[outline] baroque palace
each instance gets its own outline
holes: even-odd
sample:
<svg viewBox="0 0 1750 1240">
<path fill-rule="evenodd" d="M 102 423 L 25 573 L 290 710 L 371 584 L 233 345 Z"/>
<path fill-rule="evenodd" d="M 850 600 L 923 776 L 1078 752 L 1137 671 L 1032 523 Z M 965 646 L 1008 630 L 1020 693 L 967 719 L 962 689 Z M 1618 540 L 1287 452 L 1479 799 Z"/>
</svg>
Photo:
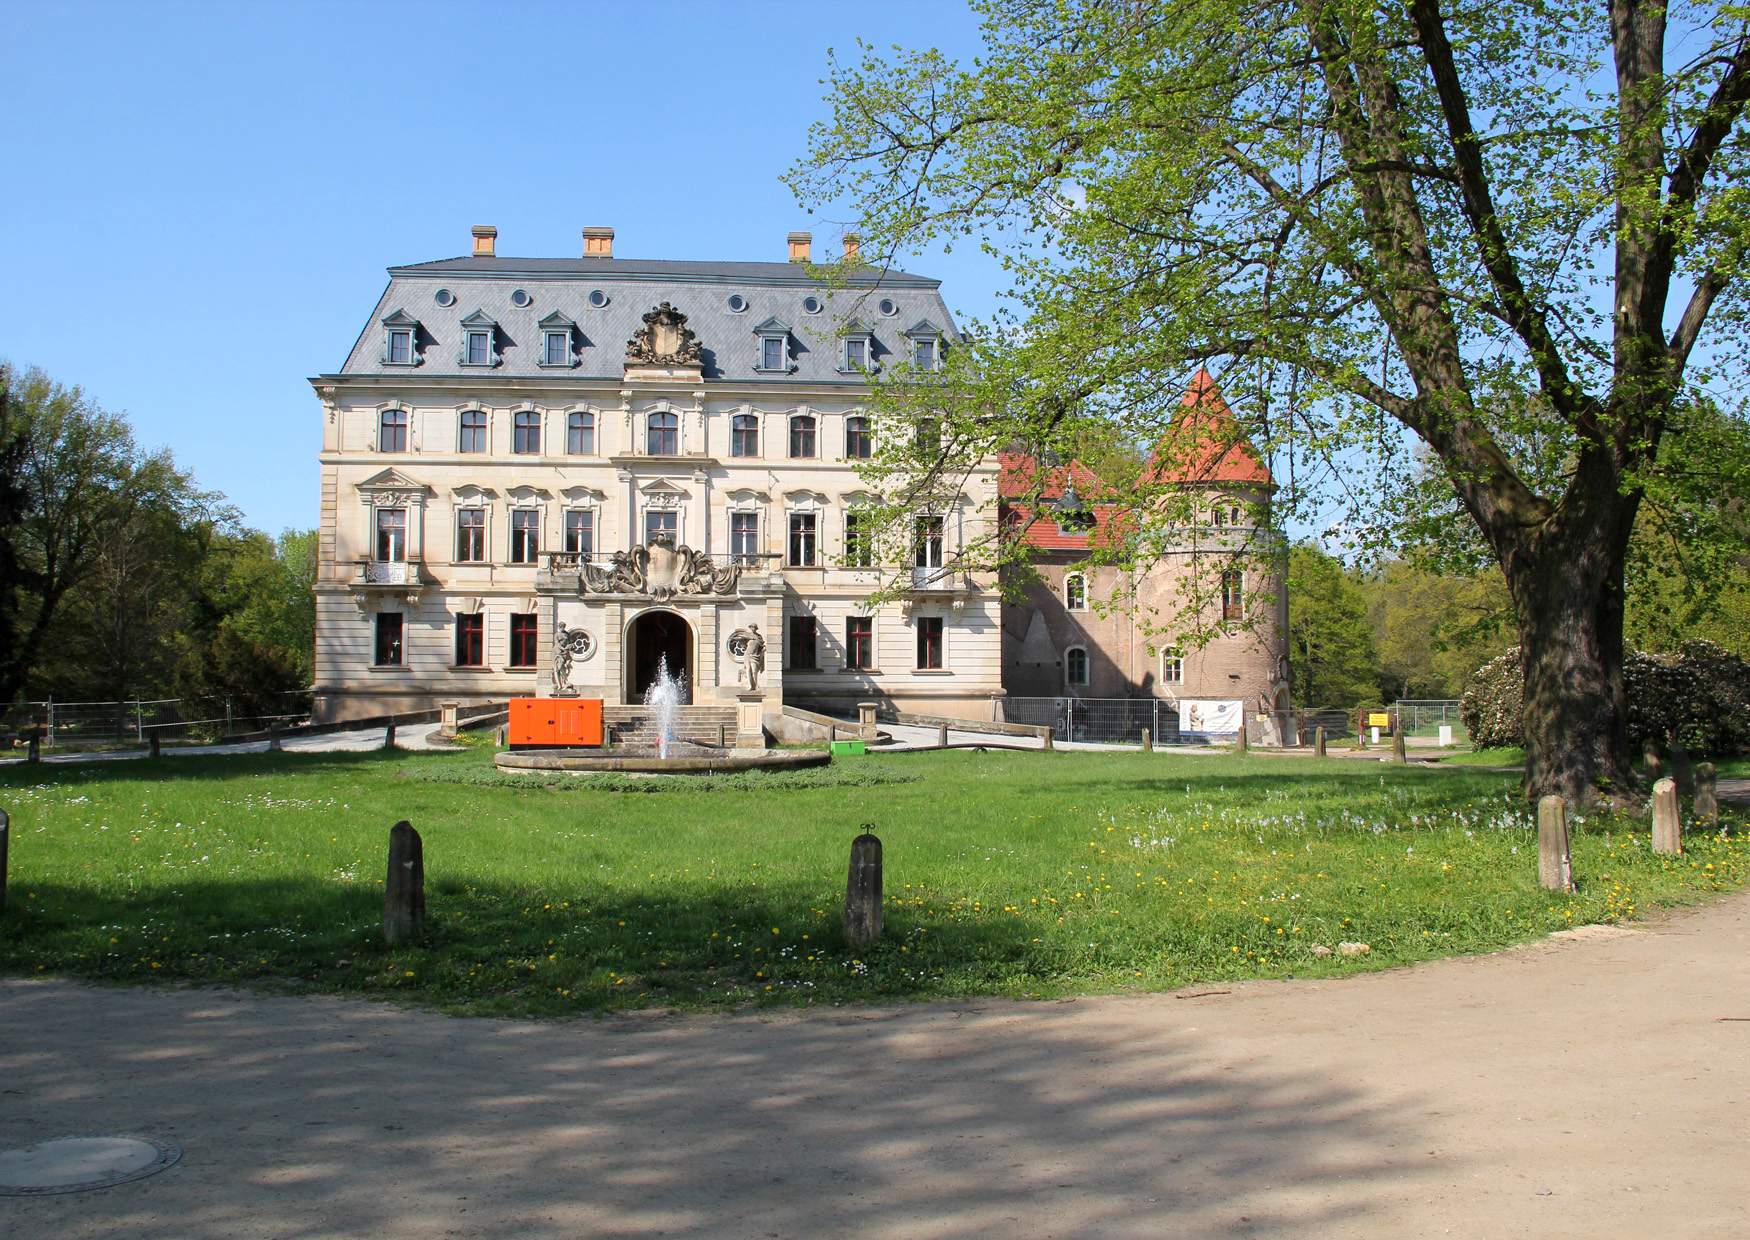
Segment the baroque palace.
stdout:
<svg viewBox="0 0 1750 1240">
<path fill-rule="evenodd" d="M 1255 713 L 1286 703 L 1279 623 L 1223 637 L 1186 656 L 1145 650 L 1133 627 L 1096 615 L 1102 571 L 1069 572 L 1079 530 L 1052 537 L 1035 521 L 1026 536 L 1044 540 L 1045 584 L 1005 605 L 993 575 L 953 570 L 954 553 L 1000 520 L 1016 462 L 991 459 L 917 522 L 901 599 L 872 608 L 865 602 L 891 575 L 857 525 L 868 495 L 857 468 L 874 450 L 867 376 L 899 361 L 928 372 L 957 344 L 938 280 L 855 264 L 855 237 L 844 239 L 853 274 L 829 289 L 811 273 L 811 235 L 789 233 L 786 262 L 697 262 L 614 258 L 614 229 L 586 227 L 578 259 L 497 257 L 495 228 L 475 226 L 471 256 L 390 268 L 389 283 L 340 371 L 311 379 L 323 408 L 316 670 L 316 716 L 332 720 L 529 695 L 596 696 L 611 704 L 639 702 L 664 662 L 698 705 L 731 704 L 757 684 L 769 727 L 785 703 L 843 714 L 865 699 L 916 713 L 1000 720 L 1005 694 L 1246 698 Z M 1280 610 L 1281 581 L 1235 582 L 1228 604 Z M 1269 476 L 1246 447 L 1229 486 L 1267 500 Z M 1161 575 L 1186 571 L 1167 557 Z"/>
</svg>

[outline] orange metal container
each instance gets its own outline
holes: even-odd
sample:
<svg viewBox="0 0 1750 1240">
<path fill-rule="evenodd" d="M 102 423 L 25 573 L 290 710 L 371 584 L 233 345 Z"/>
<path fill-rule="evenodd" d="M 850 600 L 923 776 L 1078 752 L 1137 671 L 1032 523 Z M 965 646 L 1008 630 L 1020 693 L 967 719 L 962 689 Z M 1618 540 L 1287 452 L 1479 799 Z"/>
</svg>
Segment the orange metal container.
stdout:
<svg viewBox="0 0 1750 1240">
<path fill-rule="evenodd" d="M 509 718 L 509 743 L 511 747 L 600 747 L 603 742 L 603 703 L 601 699 L 564 698 L 559 699 L 524 698 L 511 700 Z"/>
</svg>

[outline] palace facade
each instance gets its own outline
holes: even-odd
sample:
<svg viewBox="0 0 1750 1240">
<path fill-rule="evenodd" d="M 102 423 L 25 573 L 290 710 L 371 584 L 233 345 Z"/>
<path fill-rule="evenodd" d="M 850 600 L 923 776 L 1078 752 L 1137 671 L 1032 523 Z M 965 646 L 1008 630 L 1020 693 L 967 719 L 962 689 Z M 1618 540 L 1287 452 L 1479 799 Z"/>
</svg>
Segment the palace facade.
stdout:
<svg viewBox="0 0 1750 1240">
<path fill-rule="evenodd" d="M 888 269 L 852 266 L 831 288 L 811 274 L 811 236 L 790 233 L 785 262 L 716 262 L 616 259 L 612 228 L 584 228 L 579 258 L 499 258 L 494 229 L 476 226 L 470 256 L 390 268 L 388 284 L 341 369 L 310 380 L 323 405 L 315 714 L 333 720 L 530 695 L 576 695 L 637 703 L 664 664 L 700 705 L 756 702 L 771 727 L 785 703 L 847 715 L 858 700 L 925 714 L 1002 719 L 1004 694 L 1132 695 L 1172 688 L 1269 704 L 1278 690 L 1281 634 L 1186 656 L 1173 679 L 1141 640 L 1087 607 L 1108 585 L 1096 570 L 1069 582 L 1075 535 L 1043 549 L 1045 582 L 1005 606 L 994 574 L 951 570 L 957 551 L 1012 514 L 1001 491 L 1016 465 L 993 458 L 917 520 L 900 598 L 871 607 L 869 597 L 892 578 L 857 522 L 870 497 L 857 470 L 875 451 L 867 376 L 899 362 L 928 372 L 956 347 L 957 332 L 936 280 Z M 1232 484 L 1267 495 L 1268 473 Z M 1280 581 L 1250 586 L 1274 608 Z"/>
</svg>

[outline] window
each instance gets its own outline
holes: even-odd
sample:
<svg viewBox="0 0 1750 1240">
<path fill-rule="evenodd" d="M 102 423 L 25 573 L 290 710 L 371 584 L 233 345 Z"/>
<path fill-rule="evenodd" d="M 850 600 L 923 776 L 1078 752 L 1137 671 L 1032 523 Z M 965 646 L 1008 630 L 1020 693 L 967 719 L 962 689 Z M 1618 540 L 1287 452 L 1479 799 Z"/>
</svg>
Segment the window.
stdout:
<svg viewBox="0 0 1750 1240">
<path fill-rule="evenodd" d="M 458 451 L 462 453 L 484 453 L 487 449 L 487 414 L 481 410 L 465 410 L 459 414 Z"/>
<path fill-rule="evenodd" d="M 374 663 L 378 666 L 401 666 L 403 662 L 403 648 L 404 616 L 398 612 L 380 612 L 375 617 Z"/>
<path fill-rule="evenodd" d="M 754 512 L 731 512 L 730 517 L 730 549 L 735 563 L 746 565 L 757 564 L 759 556 L 758 533 L 758 514 Z"/>
<path fill-rule="evenodd" d="M 533 509 L 515 509 L 511 514 L 510 562 L 514 564 L 532 564 L 537 561 L 539 549 L 539 533 L 540 511 Z"/>
<path fill-rule="evenodd" d="M 1088 682 L 1088 652 L 1084 649 L 1077 646 L 1066 651 L 1064 664 L 1066 683 L 1070 686 L 1085 686 Z"/>
<path fill-rule="evenodd" d="M 916 621 L 917 669 L 922 670 L 939 670 L 943 668 L 943 618 L 939 617 L 918 617 Z"/>
<path fill-rule="evenodd" d="M 793 567 L 813 567 L 816 561 L 817 519 L 815 513 L 791 513 L 789 520 L 789 531 L 788 564 Z"/>
<path fill-rule="evenodd" d="M 844 339 L 841 369 L 845 371 L 864 371 L 868 369 L 869 349 L 869 338 L 865 336 L 852 336 Z"/>
<path fill-rule="evenodd" d="M 648 415 L 646 454 L 656 456 L 670 456 L 679 454 L 679 415 L 672 412 L 658 412 Z"/>
<path fill-rule="evenodd" d="M 409 329 L 391 329 L 388 334 L 386 357 L 387 363 L 395 365 L 410 365 L 413 360 L 413 331 Z"/>
<path fill-rule="evenodd" d="M 1087 598 L 1085 578 L 1082 573 L 1071 573 L 1066 576 L 1064 587 L 1066 608 L 1071 611 L 1087 611 Z"/>
<path fill-rule="evenodd" d="M 789 419 L 789 456 L 793 459 L 802 459 L 813 458 L 816 454 L 816 419 L 810 415 L 796 415 Z"/>
<path fill-rule="evenodd" d="M 403 409 L 389 409 L 381 411 L 379 417 L 378 452 L 406 452 L 408 445 L 408 412 Z"/>
<path fill-rule="evenodd" d="M 848 670 L 872 670 L 874 666 L 873 655 L 872 616 L 849 616 L 845 622 L 845 665 Z"/>
<path fill-rule="evenodd" d="M 740 458 L 750 458 L 759 456 L 759 419 L 757 415 L 749 414 L 740 414 L 733 417 L 731 423 L 731 433 L 730 456 Z"/>
<path fill-rule="evenodd" d="M 1243 573 L 1238 570 L 1229 570 L 1222 573 L 1222 619 L 1227 620 L 1243 620 Z"/>
<path fill-rule="evenodd" d="M 846 513 L 845 522 L 845 558 L 848 566 L 858 568 L 869 568 L 874 566 L 873 532 L 870 514 L 853 510 Z"/>
<path fill-rule="evenodd" d="M 567 452 L 572 455 L 593 455 L 595 451 L 595 437 L 596 431 L 595 414 L 587 411 L 574 411 L 567 416 Z"/>
<path fill-rule="evenodd" d="M 814 616 L 789 616 L 788 641 L 787 645 L 788 659 L 787 665 L 789 669 L 812 670 L 817 667 L 817 621 Z"/>
<path fill-rule="evenodd" d="M 790 372 L 789 353 L 790 330 L 787 324 L 774 316 L 767 319 L 753 329 L 758 341 L 758 350 L 755 370 L 760 372 L 786 374 Z"/>
<path fill-rule="evenodd" d="M 522 410 L 513 414 L 513 436 L 512 451 L 517 454 L 538 454 L 541 449 L 541 416 L 539 412 L 531 410 Z"/>
<path fill-rule="evenodd" d="M 510 616 L 510 637 L 509 666 L 518 668 L 534 667 L 537 660 L 537 618 L 534 614 L 518 613 Z"/>
<path fill-rule="evenodd" d="M 924 373 L 933 373 L 938 370 L 941 356 L 941 329 L 929 320 L 925 319 L 915 324 L 904 333 L 910 344 L 910 360 L 913 370 Z"/>
<path fill-rule="evenodd" d="M 405 509 L 376 509 L 376 560 L 383 562 L 400 562 L 406 559 L 407 514 Z"/>
<path fill-rule="evenodd" d="M 540 320 L 538 326 L 542 333 L 542 349 L 538 364 L 543 368 L 570 369 L 574 364 L 572 346 L 576 327 L 575 322 L 561 312 L 555 311 Z M 526 300 L 517 304 L 527 304 Z"/>
<path fill-rule="evenodd" d="M 761 371 L 776 371 L 785 369 L 785 351 L 783 338 L 768 336 L 761 339 Z"/>
<path fill-rule="evenodd" d="M 545 334 L 544 364 L 548 366 L 565 366 L 569 364 L 570 343 L 568 331 L 558 330 L 548 330 Z"/>
<path fill-rule="evenodd" d="M 920 457 L 926 460 L 934 460 L 942 454 L 942 428 L 940 420 L 935 418 L 923 418 L 918 421 L 916 428 L 916 445 Z"/>
<path fill-rule="evenodd" d="M 457 510 L 457 537 L 456 560 L 460 563 L 476 563 L 485 561 L 486 514 L 484 508 L 465 508 Z"/>
<path fill-rule="evenodd" d="M 661 537 L 673 544 L 678 544 L 678 513 L 672 510 L 652 510 L 645 513 L 645 540 L 646 546 Z"/>
<path fill-rule="evenodd" d="M 943 560 L 943 518 L 939 516 L 925 516 L 916 519 L 914 529 L 914 565 L 919 568 L 941 568 Z"/>
<path fill-rule="evenodd" d="M 845 456 L 849 459 L 869 459 L 872 455 L 872 439 L 870 434 L 868 417 L 861 415 L 852 415 L 845 420 Z"/>
<path fill-rule="evenodd" d="M 460 667 L 480 667 L 484 665 L 484 616 L 479 614 L 456 615 L 455 636 L 455 666 Z"/>
<path fill-rule="evenodd" d="M 915 370 L 922 372 L 933 372 L 936 368 L 936 341 L 932 338 L 920 338 L 913 341 L 913 352 L 912 363 Z"/>
<path fill-rule="evenodd" d="M 570 509 L 565 515 L 564 551 L 587 558 L 594 554 L 594 511 L 589 509 Z"/>
<path fill-rule="evenodd" d="M 1161 678 L 1163 683 L 1173 685 L 1182 684 L 1184 679 L 1184 667 L 1182 654 L 1177 647 L 1170 647 L 1161 654 Z"/>
<path fill-rule="evenodd" d="M 489 364 L 491 349 L 491 332 L 484 330 L 472 330 L 466 333 L 465 364 L 472 366 L 485 366 Z"/>
</svg>

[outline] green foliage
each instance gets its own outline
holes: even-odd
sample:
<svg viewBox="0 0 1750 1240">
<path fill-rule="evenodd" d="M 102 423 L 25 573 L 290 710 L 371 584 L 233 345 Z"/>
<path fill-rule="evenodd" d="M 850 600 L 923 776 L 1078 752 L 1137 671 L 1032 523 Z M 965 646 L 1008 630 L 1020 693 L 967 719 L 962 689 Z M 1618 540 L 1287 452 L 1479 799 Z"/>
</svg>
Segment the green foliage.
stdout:
<svg viewBox="0 0 1750 1240">
<path fill-rule="evenodd" d="M 1364 595 L 1338 560 L 1312 545 L 1296 545 L 1289 553 L 1289 654 L 1292 669 L 1294 701 L 1306 707 L 1340 707 L 1346 709 L 1374 700 L 1377 693 L 1377 658 Z"/>
<path fill-rule="evenodd" d="M 1381 700 L 1392 701 L 1402 698 L 1456 699 L 1462 692 L 1471 674 L 1499 649 L 1503 635 L 1515 631 L 1512 607 L 1500 574 L 1492 569 L 1443 575 L 1418 566 L 1414 559 L 1390 560 L 1365 579 L 1363 587 L 1379 653 L 1379 681 Z"/>
<path fill-rule="evenodd" d="M 1738 887 L 1750 872 L 1750 838 L 1692 833 L 1680 866 L 1652 854 L 1643 821 L 1589 815 L 1573 824 L 1576 872 L 1611 877 L 1566 896 L 1537 888 L 1534 820 L 1509 774 L 1404 769 L 1357 762 L 1169 755 L 943 753 L 867 759 L 912 778 L 859 799 L 838 788 L 756 784 L 644 796 L 413 781 L 399 774 L 486 766 L 489 752 L 449 755 L 270 755 L 0 770 L 0 794 L 30 849 L 27 869 L 15 845 L 10 907 L 0 926 L 0 972 L 124 982 L 244 984 L 402 1000 L 465 1014 L 569 1015 L 612 1008 L 814 1004 L 973 995 L 1048 996 L 1175 987 L 1256 977 L 1337 975 L 1510 945 L 1579 923 L 1627 920 L 1646 910 Z M 380 935 L 387 827 L 405 817 L 423 834 L 429 943 L 388 951 Z M 849 841 L 871 820 L 884 845 L 886 935 L 870 949 L 848 950 L 838 929 Z M 1314 945 L 1366 941 L 1367 957 L 1317 956 Z"/>
</svg>

